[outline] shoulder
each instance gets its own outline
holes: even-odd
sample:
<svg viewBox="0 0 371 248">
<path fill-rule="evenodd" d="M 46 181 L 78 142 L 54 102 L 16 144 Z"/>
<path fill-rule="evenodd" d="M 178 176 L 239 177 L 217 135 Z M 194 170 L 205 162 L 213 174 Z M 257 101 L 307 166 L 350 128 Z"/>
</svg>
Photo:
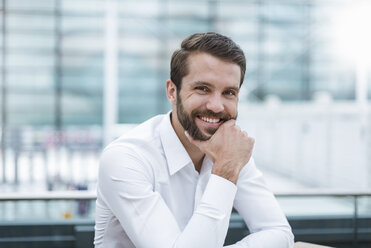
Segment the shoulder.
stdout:
<svg viewBox="0 0 371 248">
<path fill-rule="evenodd" d="M 108 145 L 106 149 L 108 149 L 113 146 L 116 146 L 132 144 L 132 145 L 139 144 L 145 144 L 152 143 L 159 139 L 159 130 L 161 126 L 165 120 L 169 115 L 157 115 L 138 125 L 124 134 L 119 137 Z"/>
<path fill-rule="evenodd" d="M 121 136 L 106 147 L 101 154 L 100 164 L 101 170 L 103 166 L 105 170 L 110 168 L 114 170 L 124 167 L 135 167 L 135 169 L 141 168 L 149 172 L 152 170 L 153 162 L 161 160 L 163 154 L 159 130 L 164 119 L 168 115 L 158 115 L 137 126 Z"/>
<path fill-rule="evenodd" d="M 140 124 L 122 135 L 107 146 L 103 151 L 103 155 L 107 153 L 121 154 L 126 154 L 134 156 L 137 156 L 142 153 L 149 149 L 153 149 L 160 148 L 160 142 L 159 131 L 162 122 L 167 115 L 158 115 Z"/>
<path fill-rule="evenodd" d="M 164 114 L 162 115 L 158 115 L 151 118 L 142 123 L 137 125 L 132 129 L 126 132 L 120 136 L 118 138 L 108 145 L 108 147 L 119 144 L 123 142 L 127 142 L 128 140 L 133 139 L 147 141 L 147 142 L 156 137 L 161 126 L 164 121 L 168 116 L 169 115 Z"/>
</svg>

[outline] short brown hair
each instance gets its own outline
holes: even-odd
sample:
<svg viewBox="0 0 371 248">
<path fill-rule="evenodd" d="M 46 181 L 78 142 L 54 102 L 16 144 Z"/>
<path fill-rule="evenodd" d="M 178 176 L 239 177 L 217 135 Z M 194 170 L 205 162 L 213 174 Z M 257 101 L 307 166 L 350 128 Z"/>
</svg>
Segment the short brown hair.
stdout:
<svg viewBox="0 0 371 248">
<path fill-rule="evenodd" d="M 172 81 L 176 86 L 178 93 L 181 87 L 182 78 L 186 76 L 189 72 L 188 69 L 187 60 L 189 56 L 192 52 L 204 52 L 214 56 L 222 60 L 227 62 L 231 62 L 239 65 L 241 71 L 241 75 L 240 86 L 242 85 L 244 78 L 246 67 L 246 61 L 245 56 L 241 48 L 234 42 L 229 38 L 223 35 L 217 33 L 211 32 L 205 33 L 196 33 L 186 38 L 181 44 L 181 48 L 173 53 L 171 60 L 171 68 L 170 77 Z"/>
</svg>

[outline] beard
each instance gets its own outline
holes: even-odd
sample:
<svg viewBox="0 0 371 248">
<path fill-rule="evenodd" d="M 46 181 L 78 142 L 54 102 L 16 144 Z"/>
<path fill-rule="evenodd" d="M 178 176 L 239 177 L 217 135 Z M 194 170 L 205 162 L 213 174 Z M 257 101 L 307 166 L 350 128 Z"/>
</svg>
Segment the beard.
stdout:
<svg viewBox="0 0 371 248">
<path fill-rule="evenodd" d="M 177 106 L 176 108 L 178 120 L 184 129 L 193 139 L 198 140 L 205 141 L 211 138 L 212 135 L 216 132 L 218 128 L 212 128 L 210 127 L 205 130 L 210 136 L 203 134 L 196 124 L 195 119 L 199 116 L 207 116 L 213 118 L 219 118 L 222 123 L 231 119 L 236 119 L 238 115 L 232 117 L 224 111 L 222 112 L 216 113 L 210 110 L 203 110 L 195 109 L 189 113 L 185 111 L 181 98 L 177 91 Z"/>
</svg>

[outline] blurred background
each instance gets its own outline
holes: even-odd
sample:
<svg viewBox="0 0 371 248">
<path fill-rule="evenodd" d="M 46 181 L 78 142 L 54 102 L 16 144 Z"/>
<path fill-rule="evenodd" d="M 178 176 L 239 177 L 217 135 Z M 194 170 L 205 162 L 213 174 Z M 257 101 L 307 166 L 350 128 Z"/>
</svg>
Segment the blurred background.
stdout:
<svg viewBox="0 0 371 248">
<path fill-rule="evenodd" d="M 171 107 L 166 98 L 165 83 L 169 76 L 169 67 L 171 55 L 185 37 L 196 32 L 216 31 L 230 37 L 244 50 L 247 60 L 247 70 L 240 96 L 238 123 L 256 140 L 254 155 L 257 165 L 264 173 L 268 184 L 277 197 L 292 226 L 297 239 L 341 247 L 371 247 L 371 86 L 371 2 L 366 0 L 136 0 L 0 0 L 0 112 L 1 116 L 0 217 L 0 247 L 92 247 L 95 204 L 94 200 L 100 152 L 105 145 L 134 126 L 157 114 L 166 113 Z M 232 219 L 226 243 L 231 243 L 249 232 L 236 213 Z"/>
</svg>

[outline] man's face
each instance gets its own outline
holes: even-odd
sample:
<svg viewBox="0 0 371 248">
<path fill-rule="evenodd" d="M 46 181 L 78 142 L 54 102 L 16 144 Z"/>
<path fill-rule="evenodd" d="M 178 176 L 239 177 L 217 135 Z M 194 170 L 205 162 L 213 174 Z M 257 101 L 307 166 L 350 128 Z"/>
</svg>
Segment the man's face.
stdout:
<svg viewBox="0 0 371 248">
<path fill-rule="evenodd" d="M 211 55 L 204 53 L 196 53 L 190 55 L 188 59 L 189 73 L 183 78 L 181 88 L 176 97 L 176 115 L 181 125 L 194 139 L 201 140 L 207 140 L 214 134 L 221 124 L 230 119 L 236 119 L 237 115 L 237 108 L 240 79 L 240 67 L 236 64 L 223 61 Z"/>
</svg>

